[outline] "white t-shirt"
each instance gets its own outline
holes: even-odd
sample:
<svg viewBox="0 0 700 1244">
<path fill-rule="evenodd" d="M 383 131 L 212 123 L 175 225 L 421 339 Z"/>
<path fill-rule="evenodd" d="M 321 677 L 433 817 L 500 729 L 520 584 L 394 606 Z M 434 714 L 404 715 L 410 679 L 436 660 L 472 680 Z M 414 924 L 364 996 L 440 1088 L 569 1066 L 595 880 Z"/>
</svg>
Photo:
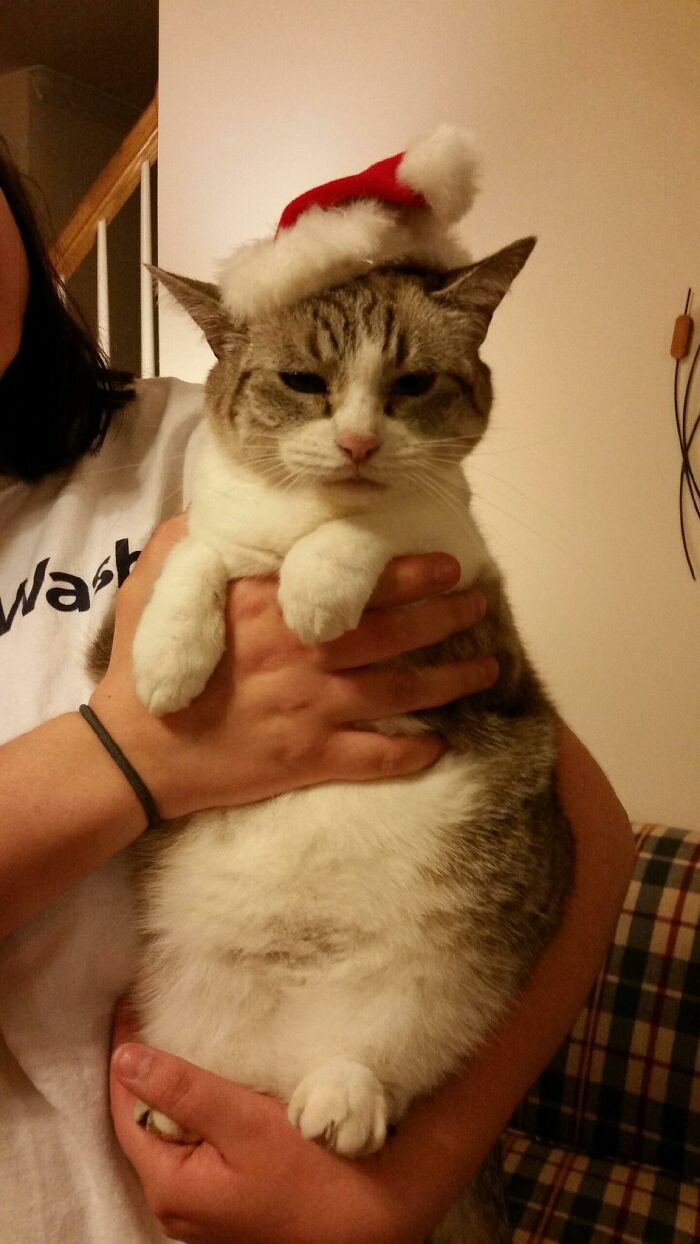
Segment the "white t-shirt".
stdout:
<svg viewBox="0 0 700 1244">
<path fill-rule="evenodd" d="M 124 858 L 119 856 L 87 878 L 22 929 L 0 941 L 0 1244 L 147 1244 L 164 1239 L 148 1210 L 136 1179 L 113 1135 L 108 1109 L 106 1078 L 112 1010 L 128 979 L 134 931 Z M 92 686 L 84 668 L 86 648 L 138 553 L 158 521 L 182 510 L 204 428 L 201 422 L 202 389 L 172 379 L 140 382 L 137 399 L 115 418 L 100 454 L 83 458 L 76 467 L 35 485 L 0 480 L 0 743 L 76 706 L 88 698 Z"/>
</svg>

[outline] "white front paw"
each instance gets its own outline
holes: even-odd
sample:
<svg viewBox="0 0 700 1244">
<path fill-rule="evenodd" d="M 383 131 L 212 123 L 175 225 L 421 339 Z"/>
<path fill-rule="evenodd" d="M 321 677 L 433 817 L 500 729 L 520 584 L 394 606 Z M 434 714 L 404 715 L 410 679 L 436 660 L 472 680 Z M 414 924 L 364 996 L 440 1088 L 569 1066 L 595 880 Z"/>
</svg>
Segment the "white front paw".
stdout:
<svg viewBox="0 0 700 1244">
<path fill-rule="evenodd" d="M 138 697 L 149 711 L 157 716 L 174 712 L 187 706 L 204 688 L 223 651 L 225 640 L 223 615 L 214 613 L 208 617 L 206 626 L 189 625 L 187 617 L 163 618 L 147 607 L 136 632 L 133 647 L 133 665 L 135 686 Z"/>
<path fill-rule="evenodd" d="M 184 1144 L 201 1142 L 201 1137 L 189 1132 L 162 1112 L 150 1107 L 142 1101 L 136 1101 L 134 1108 L 134 1117 L 136 1122 L 146 1130 L 153 1133 L 163 1140 Z"/>
<path fill-rule="evenodd" d="M 291 1123 L 299 1128 L 305 1139 L 321 1139 L 339 1154 L 350 1157 L 374 1153 L 384 1144 L 387 1126 L 387 1103 L 383 1087 L 371 1070 L 362 1064 L 342 1058 L 335 1058 L 321 1065 L 305 1077 L 296 1088 L 288 1107 L 288 1116 Z"/>
<path fill-rule="evenodd" d="M 350 570 L 346 567 L 332 569 L 323 564 L 288 567 L 284 562 L 280 575 L 279 601 L 286 624 L 307 645 L 334 639 L 358 626 L 373 586 L 362 573 Z"/>
</svg>

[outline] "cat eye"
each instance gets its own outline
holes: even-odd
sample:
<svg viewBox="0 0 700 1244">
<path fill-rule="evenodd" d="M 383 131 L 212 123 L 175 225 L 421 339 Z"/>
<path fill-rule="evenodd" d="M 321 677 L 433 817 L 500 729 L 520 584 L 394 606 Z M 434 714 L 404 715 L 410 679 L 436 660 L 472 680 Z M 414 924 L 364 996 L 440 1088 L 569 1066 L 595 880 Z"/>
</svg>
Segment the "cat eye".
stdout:
<svg viewBox="0 0 700 1244">
<path fill-rule="evenodd" d="M 279 372 L 279 377 L 286 386 L 296 392 L 312 394 L 325 394 L 327 390 L 327 384 L 323 377 L 313 372 L 291 371 L 293 372 Z"/>
<path fill-rule="evenodd" d="M 415 397 L 424 395 L 432 388 L 436 378 L 434 373 L 423 372 L 406 373 L 395 380 L 392 386 L 392 393 L 403 396 Z"/>
</svg>

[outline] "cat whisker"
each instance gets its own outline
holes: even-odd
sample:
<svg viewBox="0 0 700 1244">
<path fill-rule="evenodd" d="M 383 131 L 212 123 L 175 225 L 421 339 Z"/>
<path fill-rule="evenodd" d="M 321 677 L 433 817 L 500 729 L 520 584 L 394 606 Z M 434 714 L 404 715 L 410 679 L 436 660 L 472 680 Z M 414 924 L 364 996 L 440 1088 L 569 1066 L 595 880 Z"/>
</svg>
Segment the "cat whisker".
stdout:
<svg viewBox="0 0 700 1244">
<path fill-rule="evenodd" d="M 523 552 L 523 546 L 504 533 L 502 525 L 497 527 L 479 515 L 479 526 L 490 546 L 500 544 L 508 547 L 512 552 L 518 564 L 526 566 L 531 574 L 541 582 L 549 587 L 552 580 L 544 573 L 542 562 L 536 560 L 532 557 L 527 545 Z"/>
<path fill-rule="evenodd" d="M 445 506 L 461 526 L 469 512 L 467 502 L 461 502 L 456 492 L 451 494 L 445 486 L 443 480 L 439 481 L 425 469 L 414 469 L 408 476 L 410 482 L 415 482 L 418 488 L 423 488 L 441 504 Z"/>
<path fill-rule="evenodd" d="M 442 469 L 459 468 L 464 461 L 465 456 L 461 455 L 437 454 L 417 454 L 402 456 L 401 461 L 416 461 L 425 463 L 427 465 L 436 465 Z"/>
<path fill-rule="evenodd" d="M 585 568 L 578 558 L 572 558 L 571 550 L 567 549 L 551 537 L 550 533 L 544 533 L 526 522 L 518 516 L 494 502 L 491 497 L 472 490 L 472 494 L 478 502 L 489 507 L 510 520 L 517 525 L 535 536 L 544 543 L 555 549 L 569 561 L 572 561 L 582 572 Z"/>
<path fill-rule="evenodd" d="M 99 467 L 90 473 L 94 476 L 98 476 L 125 471 L 134 470 L 143 466 L 142 461 L 136 461 L 131 463 L 127 463 L 109 467 Z M 167 456 L 165 460 L 168 464 L 172 464 L 182 462 L 185 457 L 185 451 L 179 454 Z"/>
<path fill-rule="evenodd" d="M 427 446 L 451 444 L 458 445 L 466 443 L 473 443 L 482 439 L 482 433 L 466 433 L 462 434 L 457 434 L 447 437 L 427 437 L 420 443 Z"/>
<path fill-rule="evenodd" d="M 415 459 L 428 461 L 459 462 L 464 455 L 461 448 L 451 452 L 447 449 L 441 448 L 436 451 L 429 446 L 411 447 L 401 448 L 396 451 L 396 457 L 402 459 L 410 460 Z"/>
<path fill-rule="evenodd" d="M 562 439 L 565 434 L 555 432 L 548 436 L 541 437 L 536 440 L 514 441 L 508 446 L 502 446 L 496 449 L 490 448 L 490 443 L 495 434 L 499 439 L 507 435 L 514 435 L 509 429 L 496 427 L 488 429 L 483 441 L 478 450 L 479 456 L 486 456 L 501 455 L 507 453 L 518 453 L 539 447 Z"/>
<path fill-rule="evenodd" d="M 227 477 L 227 469 L 222 465 L 218 465 L 214 467 L 209 467 L 205 472 L 200 466 L 197 470 L 196 477 L 199 481 L 215 478 L 217 474 Z M 276 455 L 266 454 L 246 461 L 246 465 L 254 467 L 265 466 L 269 465 L 276 466 L 282 466 Z M 239 485 L 242 486 L 243 482 L 242 480 Z"/>
<path fill-rule="evenodd" d="M 497 483 L 523 499 L 530 505 L 537 509 L 547 518 L 555 522 L 560 529 L 562 525 L 559 517 L 530 497 L 524 492 L 509 482 L 501 478 L 497 475 L 487 471 L 482 467 L 472 461 L 469 466 L 469 474 L 473 471 L 495 481 Z M 568 534 L 572 534 L 569 530 Z"/>
<path fill-rule="evenodd" d="M 471 490 L 476 499 L 510 519 L 529 532 L 550 543 L 561 552 L 565 552 L 563 547 L 539 530 L 508 510 L 498 505 L 490 496 L 482 495 Z M 435 490 L 443 495 L 446 502 L 449 495 L 449 482 L 442 476 L 437 478 L 430 471 L 429 462 L 424 469 L 424 483 L 430 480 Z"/>
<path fill-rule="evenodd" d="M 165 506 L 169 500 L 178 495 L 182 500 L 182 492 L 181 485 L 178 485 L 163 496 L 161 500 L 161 505 Z M 167 518 L 172 516 L 163 513 L 157 522 L 165 522 Z"/>
</svg>

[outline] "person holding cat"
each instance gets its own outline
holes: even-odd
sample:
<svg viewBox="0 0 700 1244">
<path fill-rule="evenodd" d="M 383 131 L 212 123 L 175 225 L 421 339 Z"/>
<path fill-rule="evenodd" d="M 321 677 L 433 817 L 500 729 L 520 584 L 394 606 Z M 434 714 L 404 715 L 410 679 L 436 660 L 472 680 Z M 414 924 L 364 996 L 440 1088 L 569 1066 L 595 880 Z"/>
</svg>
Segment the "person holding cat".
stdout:
<svg viewBox="0 0 700 1244">
<path fill-rule="evenodd" d="M 186 529 L 186 518 L 170 518 L 135 558 L 150 530 L 182 505 L 196 447 L 201 390 L 161 379 L 137 387 L 108 372 L 61 302 L 25 199 L 8 162 L 0 166 L 0 516 L 2 535 L 0 642 L 5 711 L 0 751 L 2 940 L 0 951 L 0 1174 L 3 1226 L 14 1241 L 152 1241 L 162 1236 L 143 1199 L 170 1235 L 207 1241 L 399 1244 L 421 1240 L 487 1151 L 515 1104 L 568 1029 L 597 970 L 627 883 L 631 854 L 627 821 L 600 769 L 565 727 L 560 728 L 560 793 L 578 844 L 576 883 L 566 918 L 500 1038 L 458 1078 L 412 1110 L 395 1139 L 377 1157 L 352 1165 L 299 1138 L 276 1103 L 130 1041 L 129 1012 L 120 1013 L 113 1070 L 113 1108 L 117 1136 L 141 1183 L 143 1194 L 111 1134 L 103 1101 L 109 1022 L 115 999 L 127 984 L 132 932 L 123 851 L 144 829 L 143 811 L 123 776 L 74 708 L 89 692 L 83 665 L 85 643 L 119 585 L 114 655 L 93 702 L 151 790 L 166 820 L 212 805 L 251 802 L 294 787 L 340 778 L 358 780 L 416 772 L 437 759 L 443 745 L 434 738 L 392 738 L 350 728 L 333 709 L 339 676 L 355 685 L 357 722 L 445 702 L 491 685 L 497 671 L 471 662 L 397 680 L 371 663 L 435 642 L 479 620 L 485 604 L 476 594 L 443 595 L 458 579 L 459 567 L 447 557 L 407 558 L 388 567 L 358 630 L 350 637 L 305 650 L 281 623 L 274 582 L 240 582 L 230 589 L 227 625 L 236 638 L 206 690 L 189 708 L 160 721 L 143 710 L 133 690 L 129 660 L 133 633 L 168 550 Z M 198 1147 L 168 1146 L 133 1123 L 134 1095 L 159 1108 L 205 1140 Z"/>
</svg>

